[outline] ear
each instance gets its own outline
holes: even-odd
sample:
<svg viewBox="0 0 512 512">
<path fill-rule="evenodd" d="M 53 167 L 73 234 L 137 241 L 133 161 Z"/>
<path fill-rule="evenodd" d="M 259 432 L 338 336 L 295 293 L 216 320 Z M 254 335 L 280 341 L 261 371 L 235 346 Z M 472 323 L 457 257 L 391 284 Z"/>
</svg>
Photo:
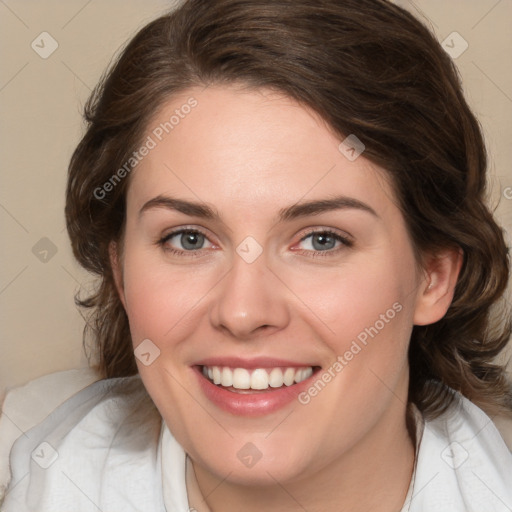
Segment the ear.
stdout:
<svg viewBox="0 0 512 512">
<path fill-rule="evenodd" d="M 121 258 L 117 242 L 111 241 L 109 244 L 109 257 L 114 279 L 115 285 L 120 299 L 123 305 L 126 309 L 124 290 L 123 274 Z"/>
<path fill-rule="evenodd" d="M 414 316 L 414 325 L 426 325 L 434 323 L 443 318 L 452 303 L 455 288 L 463 261 L 463 251 L 459 248 L 450 248 L 434 254 L 427 255 L 424 265 L 424 274 L 419 287 L 418 291 Z"/>
</svg>

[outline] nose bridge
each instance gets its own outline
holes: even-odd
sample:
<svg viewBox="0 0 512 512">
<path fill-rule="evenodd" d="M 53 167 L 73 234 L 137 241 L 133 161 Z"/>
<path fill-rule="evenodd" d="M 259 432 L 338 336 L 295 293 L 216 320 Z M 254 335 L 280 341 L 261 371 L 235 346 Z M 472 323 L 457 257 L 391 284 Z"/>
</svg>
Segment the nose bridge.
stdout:
<svg viewBox="0 0 512 512">
<path fill-rule="evenodd" d="M 210 314 L 210 319 L 215 328 L 229 331 L 234 338 L 245 339 L 253 336 L 264 328 L 268 331 L 283 328 L 289 320 L 286 298 L 278 281 L 268 266 L 266 255 L 261 246 L 252 237 L 247 237 L 237 248 L 233 256 L 231 268 L 218 288 Z"/>
</svg>

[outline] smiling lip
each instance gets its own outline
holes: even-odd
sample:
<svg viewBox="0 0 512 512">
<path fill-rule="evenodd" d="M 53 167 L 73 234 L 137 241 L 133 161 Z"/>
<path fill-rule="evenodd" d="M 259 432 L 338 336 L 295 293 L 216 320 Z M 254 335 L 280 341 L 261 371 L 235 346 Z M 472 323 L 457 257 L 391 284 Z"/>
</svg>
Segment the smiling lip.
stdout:
<svg viewBox="0 0 512 512">
<path fill-rule="evenodd" d="M 198 362 L 192 366 L 201 389 L 207 398 L 215 405 L 225 411 L 238 416 L 260 416 L 274 412 L 294 401 L 299 393 L 303 391 L 309 386 L 319 367 L 310 363 L 300 363 L 287 360 L 261 357 L 248 360 L 234 357 L 228 358 L 209 358 Z M 202 370 L 203 366 L 213 366 L 248 369 L 285 367 L 300 368 L 312 366 L 314 371 L 310 377 L 299 383 L 279 388 L 258 391 L 246 390 L 242 393 L 231 391 L 227 388 L 213 384 L 210 380 L 203 375 Z"/>
</svg>

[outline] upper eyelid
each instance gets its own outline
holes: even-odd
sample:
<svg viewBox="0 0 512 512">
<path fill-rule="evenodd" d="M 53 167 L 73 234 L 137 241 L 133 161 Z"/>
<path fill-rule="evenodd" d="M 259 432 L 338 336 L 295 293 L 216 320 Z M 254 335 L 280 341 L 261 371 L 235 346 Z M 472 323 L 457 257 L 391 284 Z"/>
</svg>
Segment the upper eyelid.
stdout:
<svg viewBox="0 0 512 512">
<path fill-rule="evenodd" d="M 339 229 L 331 228 L 323 227 L 325 228 L 308 228 L 307 232 L 301 235 L 300 241 L 309 236 L 313 234 L 322 233 L 331 233 L 340 236 L 340 237 L 352 240 L 354 237 L 347 232 Z"/>
<path fill-rule="evenodd" d="M 352 236 L 347 232 L 338 228 L 328 227 L 313 227 L 303 228 L 307 231 L 301 235 L 301 239 L 306 236 L 316 233 L 331 232 L 337 234 L 342 234 L 348 237 L 352 238 Z M 184 232 L 197 232 L 202 234 L 206 236 L 210 236 L 208 234 L 209 230 L 203 228 L 188 226 L 184 226 L 182 227 L 173 228 L 166 234 L 162 235 L 162 238 L 175 235 Z"/>
<path fill-rule="evenodd" d="M 183 227 L 178 227 L 170 229 L 169 231 L 161 236 L 161 238 L 166 238 L 171 237 L 184 232 L 195 232 L 205 235 L 203 236 L 209 237 L 209 230 L 207 230 L 203 228 L 194 227 L 190 226 L 181 226 Z"/>
</svg>

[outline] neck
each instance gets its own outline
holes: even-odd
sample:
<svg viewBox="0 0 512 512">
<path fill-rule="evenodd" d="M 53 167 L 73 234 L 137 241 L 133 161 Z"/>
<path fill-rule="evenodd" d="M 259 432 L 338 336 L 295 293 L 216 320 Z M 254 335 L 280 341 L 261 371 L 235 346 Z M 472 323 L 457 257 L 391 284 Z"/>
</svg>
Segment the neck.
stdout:
<svg viewBox="0 0 512 512">
<path fill-rule="evenodd" d="M 313 474 L 302 474 L 291 480 L 264 486 L 244 486 L 220 479 L 197 464 L 192 463 L 199 488 L 209 509 L 200 503 L 190 503 L 200 512 L 208 510 L 212 512 L 233 512 L 241 510 L 245 512 L 259 512 L 263 510 L 279 510 L 283 512 L 319 512 L 347 510 L 354 512 L 383 512 L 400 510 L 405 500 L 410 483 L 414 465 L 415 447 L 406 427 L 406 405 L 398 400 L 393 399 L 393 403 L 384 415 L 358 444 L 328 465 Z"/>
</svg>

